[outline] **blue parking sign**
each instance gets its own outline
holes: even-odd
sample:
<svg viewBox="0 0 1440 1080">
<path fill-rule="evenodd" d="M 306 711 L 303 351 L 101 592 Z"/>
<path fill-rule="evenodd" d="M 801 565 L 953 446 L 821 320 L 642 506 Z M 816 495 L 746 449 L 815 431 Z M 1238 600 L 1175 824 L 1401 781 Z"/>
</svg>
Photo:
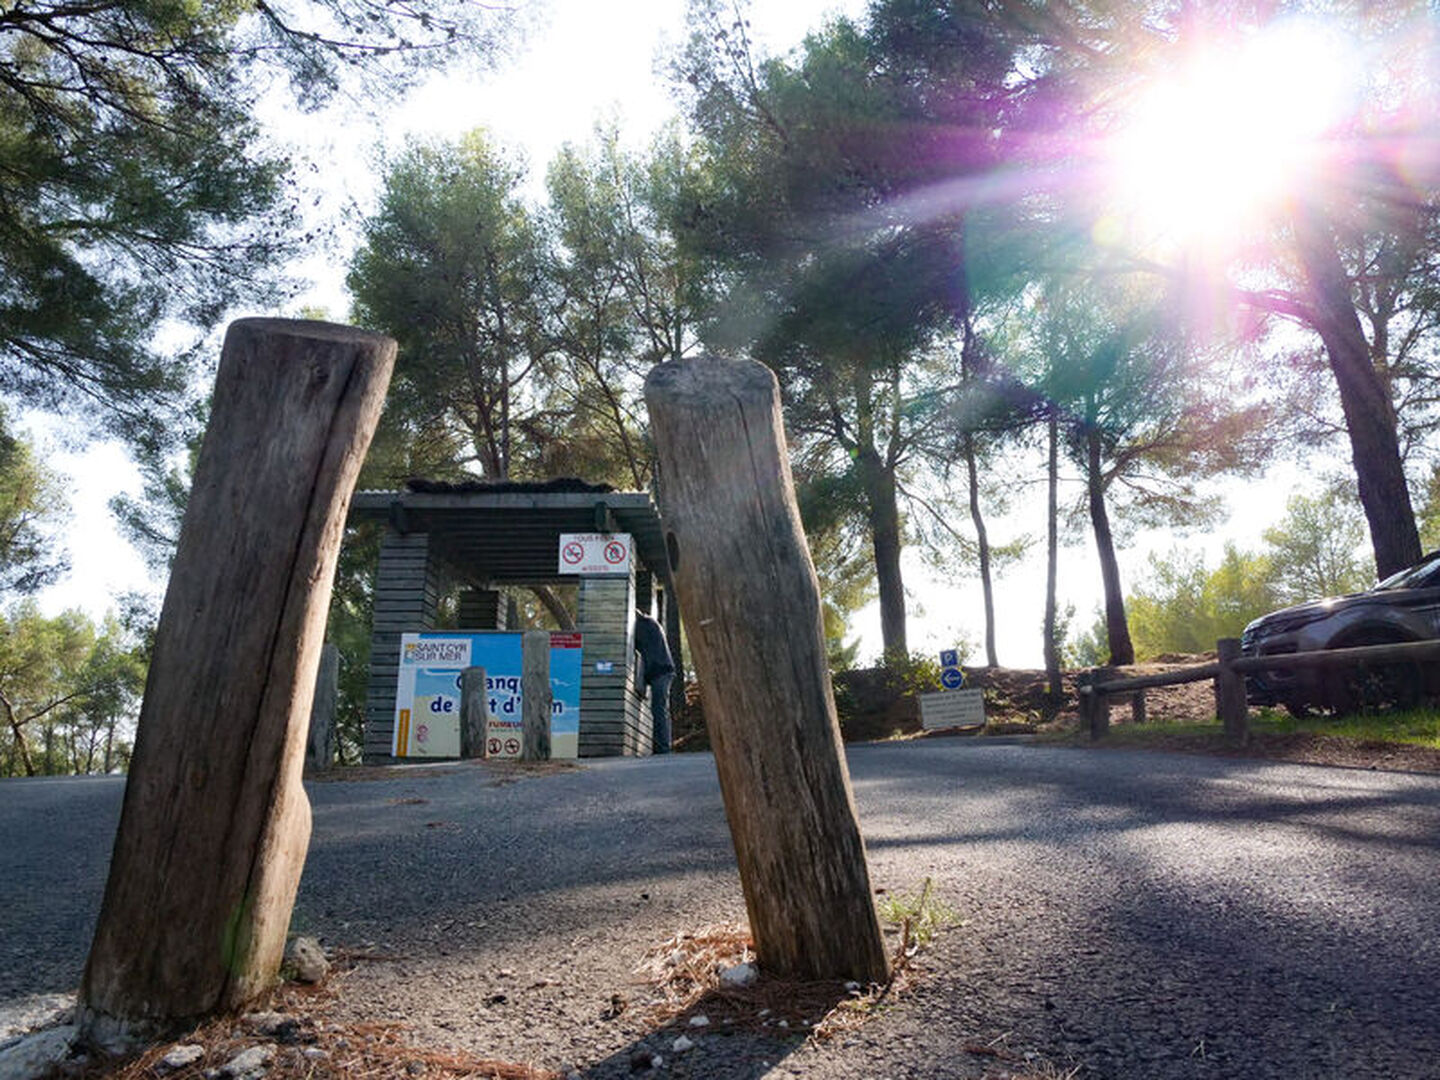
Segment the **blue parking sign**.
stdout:
<svg viewBox="0 0 1440 1080">
<path fill-rule="evenodd" d="M 942 687 L 948 690 L 953 690 L 962 688 L 964 684 L 963 674 L 959 668 L 948 667 L 942 670 L 940 680 Z"/>
<path fill-rule="evenodd" d="M 940 651 L 940 666 L 943 668 L 958 668 L 960 665 L 957 649 L 948 649 Z"/>
</svg>

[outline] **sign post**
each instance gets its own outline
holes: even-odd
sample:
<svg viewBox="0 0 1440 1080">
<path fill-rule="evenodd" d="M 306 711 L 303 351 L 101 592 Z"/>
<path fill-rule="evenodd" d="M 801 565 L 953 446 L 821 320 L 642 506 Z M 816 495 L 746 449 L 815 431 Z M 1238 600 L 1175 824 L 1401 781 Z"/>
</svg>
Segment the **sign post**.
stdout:
<svg viewBox="0 0 1440 1080">
<path fill-rule="evenodd" d="M 979 688 L 967 689 L 958 649 L 943 649 L 939 654 L 941 670 L 940 677 L 942 692 L 922 694 L 919 699 L 922 727 L 927 730 L 985 725 L 983 693 Z"/>
</svg>

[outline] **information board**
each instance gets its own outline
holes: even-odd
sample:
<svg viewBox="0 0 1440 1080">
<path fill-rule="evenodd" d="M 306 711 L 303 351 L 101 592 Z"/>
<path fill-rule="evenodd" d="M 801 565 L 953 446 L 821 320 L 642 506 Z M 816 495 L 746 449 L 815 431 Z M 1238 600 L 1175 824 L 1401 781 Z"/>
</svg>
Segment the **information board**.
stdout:
<svg viewBox="0 0 1440 1080">
<path fill-rule="evenodd" d="M 523 727 L 522 698 L 522 633 L 507 631 L 440 631 L 402 634 L 392 755 L 403 758 L 454 758 L 459 756 L 460 676 L 465 667 L 484 667 L 490 716 L 486 733 L 487 756 L 495 758 L 515 758 L 521 754 Z M 578 752 L 582 634 L 552 631 L 550 655 L 551 709 L 551 757 L 576 759 Z"/>
<path fill-rule="evenodd" d="M 923 694 L 919 697 L 922 726 L 927 730 L 965 726 L 983 726 L 985 722 L 983 691 L 977 688 Z"/>
</svg>

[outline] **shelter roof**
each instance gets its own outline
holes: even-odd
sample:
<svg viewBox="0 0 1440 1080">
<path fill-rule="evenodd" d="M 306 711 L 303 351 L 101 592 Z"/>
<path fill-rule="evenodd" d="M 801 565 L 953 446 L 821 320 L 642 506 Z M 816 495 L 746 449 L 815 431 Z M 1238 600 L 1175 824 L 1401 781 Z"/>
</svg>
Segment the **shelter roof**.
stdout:
<svg viewBox="0 0 1440 1080">
<path fill-rule="evenodd" d="M 619 532 L 632 534 L 639 566 L 668 581 L 669 575 L 661 518 L 649 494 L 563 479 L 539 483 L 509 482 L 452 484 L 412 479 L 402 491 L 358 491 L 351 500 L 350 521 L 383 521 L 402 533 L 427 533 L 433 550 L 456 571 L 477 584 L 546 584 L 574 580 L 558 571 L 559 536 L 563 533 Z"/>
</svg>

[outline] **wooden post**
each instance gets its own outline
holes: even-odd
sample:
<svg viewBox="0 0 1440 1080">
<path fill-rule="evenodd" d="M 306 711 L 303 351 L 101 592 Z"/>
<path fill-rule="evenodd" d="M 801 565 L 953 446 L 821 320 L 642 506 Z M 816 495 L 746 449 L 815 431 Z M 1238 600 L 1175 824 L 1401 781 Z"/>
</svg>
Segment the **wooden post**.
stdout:
<svg viewBox="0 0 1440 1080">
<path fill-rule="evenodd" d="M 664 487 L 661 506 L 676 589 L 690 642 L 759 964 L 773 974 L 792 978 L 884 981 L 888 968 L 836 717 L 825 653 L 818 584 L 796 508 L 775 377 L 760 363 L 702 359 L 666 362 L 650 371 L 645 389 Z"/>
<path fill-rule="evenodd" d="M 1077 697 L 1077 714 L 1080 729 L 1090 733 L 1092 726 L 1093 696 L 1089 688 L 1093 681 L 1093 673 L 1088 671 L 1078 672 L 1075 678 Z"/>
<path fill-rule="evenodd" d="M 244 319 L 229 326 L 217 375 L 212 416 L 201 449 L 158 629 L 106 891 L 79 995 L 82 1034 L 101 1045 L 114 1046 L 210 1013 L 246 1006 L 275 982 L 309 839 L 310 814 L 301 779 L 309 714 L 336 562 L 352 488 L 380 414 L 396 347 L 391 339 L 345 327 L 308 321 Z"/>
<path fill-rule="evenodd" d="M 1241 655 L 1241 644 L 1238 639 L 1226 638 L 1217 641 L 1217 652 L 1220 666 L 1215 683 L 1218 712 L 1227 740 L 1242 745 L 1248 742 L 1248 707 L 1243 675 L 1234 669 L 1233 664 Z"/>
<path fill-rule="evenodd" d="M 312 768 L 322 770 L 330 768 L 334 759 L 334 723 L 338 698 L 339 653 L 336 644 L 327 642 L 322 647 L 310 716 L 307 755 Z"/>
<path fill-rule="evenodd" d="M 461 671 L 460 757 L 464 759 L 482 758 L 487 757 L 486 744 L 489 714 L 485 667 L 467 667 Z"/>
<path fill-rule="evenodd" d="M 1131 719 L 1133 724 L 1145 724 L 1147 720 L 1145 690 L 1137 690 L 1131 696 Z"/>
<path fill-rule="evenodd" d="M 1110 677 L 1110 673 L 1103 669 L 1095 669 L 1082 673 L 1077 679 L 1077 685 L 1089 688 L 1089 692 L 1082 692 L 1080 696 L 1081 708 L 1080 712 L 1082 725 L 1086 727 L 1092 741 L 1098 740 L 1108 734 L 1109 724 L 1109 695 L 1095 688 L 1104 680 Z"/>
<path fill-rule="evenodd" d="M 550 633 L 543 630 L 530 630 L 522 635 L 522 707 L 523 745 L 521 759 L 525 761 L 549 760 L 551 753 L 551 712 L 553 700 L 549 669 L 550 653 Z"/>
</svg>

